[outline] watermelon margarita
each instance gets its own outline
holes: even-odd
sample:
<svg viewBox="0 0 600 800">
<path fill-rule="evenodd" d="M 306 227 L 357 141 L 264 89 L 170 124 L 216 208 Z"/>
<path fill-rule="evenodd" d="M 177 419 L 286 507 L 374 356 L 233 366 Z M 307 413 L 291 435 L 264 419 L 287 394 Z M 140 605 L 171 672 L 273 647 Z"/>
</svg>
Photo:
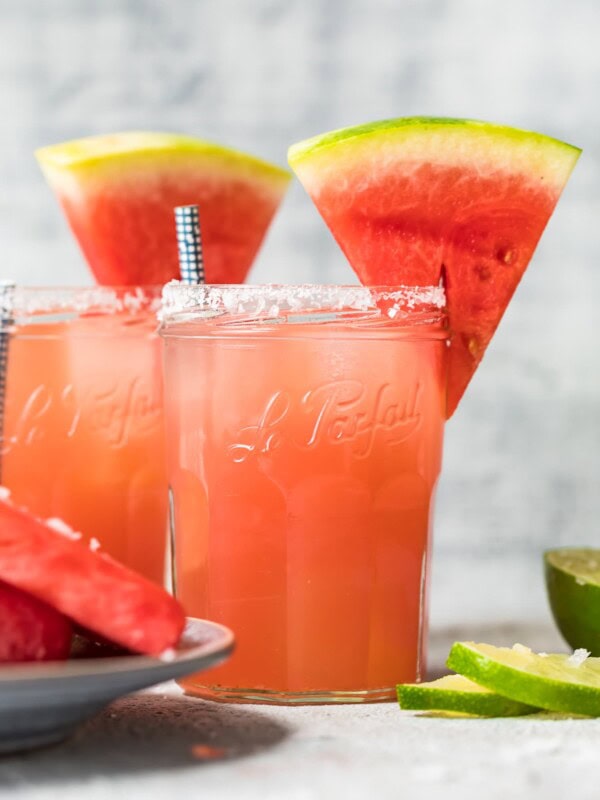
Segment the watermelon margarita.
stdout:
<svg viewBox="0 0 600 800">
<path fill-rule="evenodd" d="M 187 691 L 204 697 L 281 702 L 393 699 L 396 682 L 418 679 L 424 667 L 427 571 L 433 495 L 440 468 L 445 405 L 446 337 L 442 289 L 371 290 L 361 287 L 194 287 L 171 284 L 164 291 L 164 324 L 168 475 L 172 494 L 176 593 L 190 615 L 217 620 L 235 629 L 238 645 L 230 663 L 182 682 Z"/>
<path fill-rule="evenodd" d="M 159 289 L 113 289 L 96 287 L 84 289 L 16 289 L 13 310 L 15 321 L 10 333 L 2 454 L 2 483 L 10 489 L 15 503 L 24 505 L 39 516 L 59 518 L 89 539 L 97 539 L 108 553 L 155 582 L 163 582 L 166 529 L 166 479 L 164 465 L 161 344 L 156 332 L 156 308 L 159 303 Z"/>
</svg>

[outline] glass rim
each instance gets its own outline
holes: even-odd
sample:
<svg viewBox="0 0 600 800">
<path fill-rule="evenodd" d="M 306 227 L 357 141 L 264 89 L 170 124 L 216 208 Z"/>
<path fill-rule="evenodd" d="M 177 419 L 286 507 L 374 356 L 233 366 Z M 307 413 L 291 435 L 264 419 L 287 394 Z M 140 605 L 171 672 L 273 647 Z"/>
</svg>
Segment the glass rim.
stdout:
<svg viewBox="0 0 600 800">
<path fill-rule="evenodd" d="M 436 316 L 438 320 L 446 315 L 446 296 L 443 286 L 365 286 L 357 284 L 188 284 L 178 281 L 172 281 L 164 286 L 159 318 L 164 327 L 183 320 L 192 321 L 196 315 L 199 321 L 209 316 L 213 318 L 216 314 L 277 316 L 282 312 L 286 313 L 319 311 L 360 312 L 379 311 L 383 317 L 391 319 L 426 313 Z"/>
<path fill-rule="evenodd" d="M 162 285 L 119 286 L 79 285 L 38 285 L 26 286 L 5 282 L 0 282 L 0 312 L 3 318 L 25 317 L 43 314 L 78 313 L 111 314 L 133 314 L 143 311 L 158 312 L 161 302 Z"/>
</svg>

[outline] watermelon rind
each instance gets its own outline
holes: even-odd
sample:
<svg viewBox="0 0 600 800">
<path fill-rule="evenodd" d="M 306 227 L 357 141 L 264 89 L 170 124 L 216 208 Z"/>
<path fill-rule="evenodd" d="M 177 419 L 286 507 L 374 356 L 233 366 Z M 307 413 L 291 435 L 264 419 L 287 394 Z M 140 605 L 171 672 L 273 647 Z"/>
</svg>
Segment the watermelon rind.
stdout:
<svg viewBox="0 0 600 800">
<path fill-rule="evenodd" d="M 265 177 L 270 176 L 277 183 L 290 181 L 292 176 L 288 170 L 259 158 L 236 149 L 227 147 L 211 141 L 173 133 L 138 131 L 129 131 L 103 135 L 90 136 L 40 148 L 35 151 L 35 155 L 43 170 L 81 170 L 115 164 L 120 161 L 125 162 L 133 158 L 140 159 L 150 156 L 203 156 L 212 161 L 218 169 L 229 166 L 239 168 L 243 166 L 249 171 Z"/>
<path fill-rule="evenodd" d="M 460 132 L 461 138 L 468 132 L 489 142 L 504 140 L 507 144 L 516 143 L 522 144 L 528 143 L 532 149 L 549 147 L 571 151 L 575 161 L 581 152 L 580 148 L 544 134 L 480 120 L 439 117 L 416 116 L 403 118 L 392 118 L 334 130 L 306 139 L 291 146 L 288 151 L 288 160 L 293 169 L 300 162 L 325 153 L 341 144 L 350 145 L 359 144 L 366 136 L 373 142 L 373 133 L 386 139 L 392 138 L 404 144 L 417 133 L 420 137 L 419 148 L 423 147 L 422 135 L 427 132 L 433 134 L 442 134 L 447 138 L 453 131 Z M 437 158 L 443 157 L 444 150 L 437 150 L 436 154 Z M 472 151 L 466 150 L 465 156 L 472 159 Z M 446 145 L 445 152 L 450 149 Z"/>
</svg>

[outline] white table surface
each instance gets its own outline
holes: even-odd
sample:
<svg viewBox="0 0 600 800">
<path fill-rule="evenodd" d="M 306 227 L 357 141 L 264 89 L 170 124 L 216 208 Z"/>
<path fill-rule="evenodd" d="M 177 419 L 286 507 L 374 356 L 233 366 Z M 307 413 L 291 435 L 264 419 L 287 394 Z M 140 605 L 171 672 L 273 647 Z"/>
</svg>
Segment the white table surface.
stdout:
<svg viewBox="0 0 600 800">
<path fill-rule="evenodd" d="M 214 800 L 251 800 L 331 798 L 457 798 L 542 798 L 546 800 L 576 796 L 578 800 L 600 797 L 600 719 L 441 719 L 400 711 L 395 704 L 295 708 L 221 705 L 186 697 L 172 684 L 121 700 L 81 728 L 75 737 L 62 745 L 0 760 L 0 796 L 38 800 L 168 798 L 210 798 Z M 524 632 L 535 647 L 554 636 L 532 629 Z M 516 632 L 506 628 L 499 630 L 495 640 L 508 638 Z M 444 646 L 445 636 L 434 640 L 434 654 Z"/>
</svg>

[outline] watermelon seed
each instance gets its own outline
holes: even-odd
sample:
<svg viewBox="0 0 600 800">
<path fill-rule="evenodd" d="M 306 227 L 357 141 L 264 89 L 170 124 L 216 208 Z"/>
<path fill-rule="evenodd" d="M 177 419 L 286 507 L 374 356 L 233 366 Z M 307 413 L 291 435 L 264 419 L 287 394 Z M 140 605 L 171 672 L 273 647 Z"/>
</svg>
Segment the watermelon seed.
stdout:
<svg viewBox="0 0 600 800">
<path fill-rule="evenodd" d="M 476 337 L 470 337 L 467 344 L 468 349 L 471 355 L 475 358 L 477 358 L 480 350 L 479 343 Z"/>
<path fill-rule="evenodd" d="M 515 258 L 515 250 L 509 247 L 499 247 L 497 251 L 496 256 L 497 260 L 504 264 L 508 266 L 514 262 Z"/>
<path fill-rule="evenodd" d="M 474 267 L 474 271 L 480 279 L 482 281 L 487 281 L 491 276 L 491 272 L 490 268 L 485 265 L 477 265 Z"/>
<path fill-rule="evenodd" d="M 446 291 L 448 287 L 448 279 L 446 266 L 443 262 L 440 267 L 440 272 L 438 284 Z"/>
</svg>

